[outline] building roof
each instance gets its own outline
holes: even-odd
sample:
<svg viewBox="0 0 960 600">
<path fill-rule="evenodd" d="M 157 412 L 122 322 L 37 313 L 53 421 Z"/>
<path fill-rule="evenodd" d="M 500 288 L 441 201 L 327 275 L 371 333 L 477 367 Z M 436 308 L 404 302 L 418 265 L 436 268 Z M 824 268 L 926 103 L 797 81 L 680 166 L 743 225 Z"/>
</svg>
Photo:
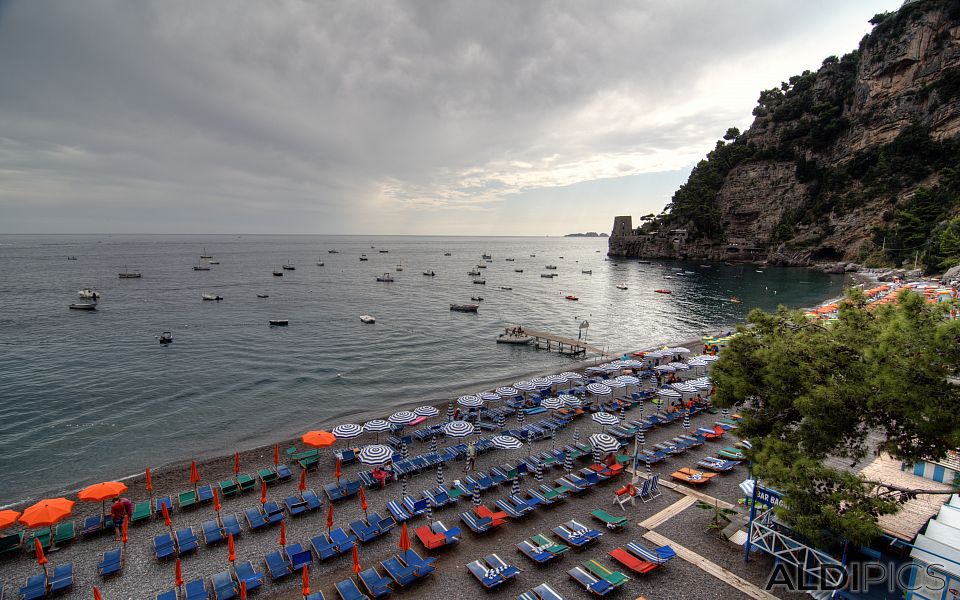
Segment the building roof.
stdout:
<svg viewBox="0 0 960 600">
<path fill-rule="evenodd" d="M 896 514 L 880 516 L 878 523 L 885 533 L 911 543 L 930 518 L 934 517 L 940 509 L 950 498 L 950 494 L 920 494 L 917 498 L 907 501 Z M 910 489 L 921 489 L 950 491 L 952 486 L 920 477 L 901 469 L 901 462 L 886 454 L 882 454 L 864 467 L 859 474 L 866 479 Z"/>
</svg>

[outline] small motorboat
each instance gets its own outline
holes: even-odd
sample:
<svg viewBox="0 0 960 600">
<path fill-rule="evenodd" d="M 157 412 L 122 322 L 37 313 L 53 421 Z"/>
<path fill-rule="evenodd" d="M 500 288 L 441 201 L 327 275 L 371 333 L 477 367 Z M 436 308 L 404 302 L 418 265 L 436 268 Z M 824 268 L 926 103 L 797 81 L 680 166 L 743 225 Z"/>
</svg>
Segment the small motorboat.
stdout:
<svg viewBox="0 0 960 600">
<path fill-rule="evenodd" d="M 501 286 L 500 289 L 503 290 L 508 291 L 512 291 L 513 288 L 508 286 Z"/>
<path fill-rule="evenodd" d="M 473 297 L 471 297 L 471 300 L 475 302 L 480 302 L 484 300 L 483 297 L 477 296 Z"/>
<path fill-rule="evenodd" d="M 289 320 L 287 319 L 270 319 L 269 321 L 269 325 L 272 326 L 288 326 L 289 324 Z"/>
<path fill-rule="evenodd" d="M 323 267 L 324 266 L 324 262 L 322 261 L 318 261 L 317 264 L 317 266 Z"/>
<path fill-rule="evenodd" d="M 208 255 L 205 248 L 203 248 L 203 251 L 201 255 L 200 256 L 201 259 L 208 259 L 212 258 L 212 255 Z"/>
<path fill-rule="evenodd" d="M 474 279 L 473 282 L 473 284 L 485 285 L 486 283 L 485 279 Z"/>
<path fill-rule="evenodd" d="M 656 288 L 655 293 L 666 294 L 672 294 L 672 292 L 671 290 L 663 289 L 657 289 Z"/>
<path fill-rule="evenodd" d="M 514 269 L 514 272 L 518 273 L 522 273 L 525 271 L 522 269 Z"/>
<path fill-rule="evenodd" d="M 400 264 L 398 264 L 395 269 L 398 272 L 402 272 L 403 270 L 403 266 Z"/>
<path fill-rule="evenodd" d="M 664 275 L 664 279 L 670 279 L 674 278 L 670 275 L 666 275 L 665 277 Z"/>
<path fill-rule="evenodd" d="M 626 290 L 629 288 L 624 284 L 619 284 L 615 286 L 617 287 L 615 288 L 622 290 Z"/>
<path fill-rule="evenodd" d="M 506 258 L 505 260 L 508 262 L 513 262 L 516 260 L 513 258 Z"/>
<path fill-rule="evenodd" d="M 431 270 L 432 271 L 424 271 L 423 274 L 424 276 L 428 276 L 432 277 L 436 275 L 435 272 Z"/>
<path fill-rule="evenodd" d="M 362 315 L 359 317 L 361 322 L 368 324 L 374 324 L 376 321 L 375 317 L 370 315 Z"/>
<path fill-rule="evenodd" d="M 219 265 L 220 263 L 220 261 L 210 260 L 208 263 L 208 264 L 213 265 Z"/>
<path fill-rule="evenodd" d="M 204 264 L 200 264 L 193 266 L 192 270 L 197 271 L 209 271 L 211 270 L 209 266 Z"/>
<path fill-rule="evenodd" d="M 137 271 L 128 271 L 125 264 L 124 270 L 118 274 L 120 278 L 141 278 L 141 273 Z"/>
<path fill-rule="evenodd" d="M 282 277 L 283 275 L 283 271 L 274 270 L 273 272 L 273 276 Z"/>
<path fill-rule="evenodd" d="M 592 275 L 592 270 L 582 270 L 582 274 L 588 274 Z"/>
<path fill-rule="evenodd" d="M 388 273 L 384 273 L 382 276 L 378 276 L 376 277 L 376 281 L 381 282 L 393 282 L 395 281 L 393 277 L 393 276 Z"/>
<path fill-rule="evenodd" d="M 732 297 L 731 297 L 729 301 L 732 303 L 739 304 L 742 302 L 738 297 L 734 296 Z"/>
<path fill-rule="evenodd" d="M 444 256 L 452 256 L 452 253 L 448 252 L 446 252 L 445 251 Z"/>
<path fill-rule="evenodd" d="M 282 265 L 282 269 L 285 270 L 291 271 L 295 270 L 295 266 L 293 263 L 290 263 Z"/>
<path fill-rule="evenodd" d="M 527 345 L 531 344 L 534 340 L 533 337 L 521 334 L 508 333 L 501 334 L 496 338 L 496 342 L 502 344 Z"/>
<path fill-rule="evenodd" d="M 331 254 L 338 254 L 339 252 L 339 250 L 333 249 L 328 249 L 328 253 Z"/>
<path fill-rule="evenodd" d="M 361 254 L 361 256 L 359 258 L 360 261 L 368 261 L 368 257 L 364 254 Z"/>
<path fill-rule="evenodd" d="M 162 345 L 170 344 L 173 340 L 172 332 L 165 331 L 160 334 L 159 339 L 159 343 Z"/>
<path fill-rule="evenodd" d="M 549 270 L 556 270 L 558 266 L 554 265 L 546 265 L 545 268 Z"/>
<path fill-rule="evenodd" d="M 689 275 L 694 274 L 697 272 L 693 271 L 686 270 L 683 272 L 685 275 Z"/>
<path fill-rule="evenodd" d="M 536 254 L 531 254 L 528 256 L 532 257 L 536 257 Z"/>
<path fill-rule="evenodd" d="M 267 294 L 257 293 L 256 296 L 258 298 L 269 298 L 269 295 Z"/>
<path fill-rule="evenodd" d="M 381 249 L 377 251 L 380 253 L 387 253 L 390 251 L 385 249 Z"/>
<path fill-rule="evenodd" d="M 73 303 L 69 305 L 69 309 L 78 310 L 94 311 L 97 310 L 97 302 L 82 302 L 80 303 Z"/>
<path fill-rule="evenodd" d="M 474 269 L 469 272 L 468 273 L 469 276 L 479 276 L 480 274 L 479 270 L 475 269 Z"/>
<path fill-rule="evenodd" d="M 564 257 L 562 256 L 557 257 L 560 259 L 564 259 Z"/>
<path fill-rule="evenodd" d="M 638 261 L 638 264 L 642 264 L 647 265 L 652 263 L 649 261 Z"/>
<path fill-rule="evenodd" d="M 66 259 L 69 260 L 76 261 L 77 259 L 77 257 L 72 255 L 71 256 L 67 256 Z"/>
<path fill-rule="evenodd" d="M 98 300 L 100 298 L 100 294 L 92 289 L 85 288 L 78 291 L 79 297 L 86 299 Z"/>
<path fill-rule="evenodd" d="M 540 275 L 540 277 L 545 278 L 551 278 L 556 277 L 556 274 L 548 273 L 544 273 Z"/>
<path fill-rule="evenodd" d="M 474 313 L 478 312 L 479 305 L 473 304 L 450 304 L 450 310 L 457 312 L 470 312 Z"/>
<path fill-rule="evenodd" d="M 485 264 L 480 264 L 476 266 L 478 267 L 476 268 L 481 269 L 486 269 L 487 267 L 487 265 Z"/>
<path fill-rule="evenodd" d="M 567 295 L 566 294 L 565 299 L 572 301 L 578 301 L 579 299 L 577 296 L 573 295 Z"/>
<path fill-rule="evenodd" d="M 202 296 L 202 300 L 207 301 L 219 301 L 223 300 L 223 297 L 215 294 L 203 293 Z"/>
<path fill-rule="evenodd" d="M 482 259 L 485 260 L 492 260 L 492 256 L 488 254 L 482 254 Z"/>
<path fill-rule="evenodd" d="M 764 273 L 764 271 L 762 270 L 755 270 L 755 272 L 760 273 Z"/>
</svg>

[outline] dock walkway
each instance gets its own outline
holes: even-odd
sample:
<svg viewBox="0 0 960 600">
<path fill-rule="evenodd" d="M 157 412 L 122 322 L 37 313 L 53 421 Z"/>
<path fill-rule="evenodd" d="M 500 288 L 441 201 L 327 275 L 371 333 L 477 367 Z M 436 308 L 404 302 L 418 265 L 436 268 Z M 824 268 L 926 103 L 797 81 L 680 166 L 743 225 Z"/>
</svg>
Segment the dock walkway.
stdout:
<svg viewBox="0 0 960 600">
<path fill-rule="evenodd" d="M 550 351 L 555 347 L 561 353 L 572 355 L 577 355 L 590 353 L 601 355 L 605 353 L 602 349 L 587 345 L 584 341 L 556 335 L 546 332 L 523 327 L 523 333 L 534 338 L 534 342 L 537 347 Z M 516 326 L 510 326 L 511 329 Z"/>
</svg>

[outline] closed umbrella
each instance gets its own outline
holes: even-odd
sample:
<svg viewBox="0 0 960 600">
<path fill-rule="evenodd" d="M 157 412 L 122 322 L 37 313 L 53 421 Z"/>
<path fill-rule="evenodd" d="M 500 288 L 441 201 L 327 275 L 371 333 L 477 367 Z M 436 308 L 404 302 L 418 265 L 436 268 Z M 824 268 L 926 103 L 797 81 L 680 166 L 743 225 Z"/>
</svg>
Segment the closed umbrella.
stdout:
<svg viewBox="0 0 960 600">
<path fill-rule="evenodd" d="M 564 461 L 563 459 L 564 468 L 567 472 L 572 471 L 573 467 L 573 461 L 572 454 L 568 452 L 564 452 Z"/>
<path fill-rule="evenodd" d="M 280 524 L 279 535 L 279 544 L 281 548 L 285 547 L 286 541 L 286 529 L 285 520 L 281 520 Z"/>
<path fill-rule="evenodd" d="M 361 487 L 359 491 L 360 502 L 361 504 L 361 508 L 364 512 L 365 518 L 367 517 L 368 505 L 363 488 Z"/>
<path fill-rule="evenodd" d="M 228 561 L 233 564 L 236 560 L 235 543 L 234 538 L 232 532 L 228 536 Z"/>
<path fill-rule="evenodd" d="M 497 428 L 502 430 L 505 426 L 506 422 L 506 418 L 503 412 L 498 412 L 496 418 Z"/>
<path fill-rule="evenodd" d="M 401 550 L 405 552 L 409 550 L 411 546 L 407 524 L 405 521 L 402 526 L 398 545 Z"/>
<path fill-rule="evenodd" d="M 333 503 L 330 503 L 328 509 L 328 513 L 326 521 L 326 525 L 329 532 L 332 527 L 334 523 Z"/>
<path fill-rule="evenodd" d="M 94 600 L 103 600 L 102 594 L 97 586 L 94 586 L 92 592 L 93 590 L 93 596 Z"/>
<path fill-rule="evenodd" d="M 683 419 L 682 424 L 683 430 L 684 428 L 688 434 L 691 427 L 689 410 L 685 410 Z"/>
<path fill-rule="evenodd" d="M 306 479 L 306 470 L 301 470 L 300 476 L 298 484 L 298 491 L 299 489 L 301 499 L 303 499 L 303 493 L 307 490 Z"/>
<path fill-rule="evenodd" d="M 152 505 L 152 493 L 153 489 L 152 478 L 151 473 L 149 468 L 145 468 L 145 484 L 150 498 L 150 502 Z"/>
<path fill-rule="evenodd" d="M 576 427 L 574 431 L 573 439 L 573 443 L 575 446 L 579 444 L 580 440 L 580 431 L 579 427 Z"/>
<path fill-rule="evenodd" d="M 34 537 L 34 549 L 36 560 L 39 566 L 43 567 L 45 574 L 47 573 L 47 568 L 46 566 L 48 561 L 44 553 L 42 545 L 39 538 Z"/>
<path fill-rule="evenodd" d="M 360 565 L 358 549 L 357 544 L 354 544 L 352 549 L 353 571 L 355 574 L 359 574 L 362 570 Z"/>
<path fill-rule="evenodd" d="M 309 580 L 308 565 L 304 564 L 302 568 L 302 593 L 305 598 L 311 594 L 311 590 L 309 584 Z M 354 545 L 354 552 L 356 549 L 356 545 Z"/>
<path fill-rule="evenodd" d="M 409 458 L 409 453 L 408 448 L 405 442 L 401 439 L 400 447 L 399 451 L 402 458 L 406 459 Z"/>
<path fill-rule="evenodd" d="M 182 571 L 181 562 L 178 557 L 175 562 L 175 587 L 180 588 L 184 583 L 182 575 Z"/>
<path fill-rule="evenodd" d="M 335 462 L 335 477 L 337 481 L 337 482 L 339 486 L 339 480 L 341 477 L 341 459 L 337 458 Z"/>
<path fill-rule="evenodd" d="M 125 518 L 121 527 L 121 541 L 125 546 L 128 541 L 128 531 L 130 519 Z"/>
<path fill-rule="evenodd" d="M 449 422 L 453 420 L 454 420 L 454 411 L 453 404 L 448 402 L 446 414 L 447 420 Z"/>
<path fill-rule="evenodd" d="M 267 488 L 266 484 L 262 482 L 261 485 L 261 496 L 260 500 L 261 504 L 265 504 L 268 501 L 267 496 Z"/>
<path fill-rule="evenodd" d="M 247 600 L 247 585 L 246 580 L 240 582 L 240 600 Z"/>
<path fill-rule="evenodd" d="M 274 461 L 275 467 L 279 466 L 280 458 L 279 444 L 275 444 L 274 447 Z"/>
<path fill-rule="evenodd" d="M 426 505 L 426 517 L 431 524 L 433 523 L 432 503 L 428 501 Z"/>
<path fill-rule="evenodd" d="M 407 484 L 408 483 L 407 476 L 408 475 L 404 474 L 401 479 L 401 487 L 402 499 L 407 497 Z"/>
<path fill-rule="evenodd" d="M 472 493 L 472 499 L 474 506 L 480 506 L 481 503 L 480 488 L 479 484 L 475 484 Z"/>
<path fill-rule="evenodd" d="M 519 495 L 521 487 L 521 476 L 518 469 L 517 476 L 513 478 L 511 485 L 511 493 L 515 495 Z"/>
<path fill-rule="evenodd" d="M 433 434 L 430 439 L 430 451 L 432 452 L 436 452 L 438 448 L 437 441 L 437 437 Z"/>
<path fill-rule="evenodd" d="M 437 469 L 436 480 L 438 487 L 443 486 L 444 482 L 443 469 L 443 462 L 437 464 Z"/>
<path fill-rule="evenodd" d="M 217 515 L 217 519 L 219 523 L 219 513 L 221 509 L 221 505 L 218 492 L 216 488 L 213 488 L 213 508 Z M 125 519 L 124 522 L 125 523 L 129 520 Z"/>
<path fill-rule="evenodd" d="M 170 516 L 169 511 L 166 504 L 162 502 L 161 509 L 162 517 L 166 526 L 172 530 L 172 520 Z"/>
<path fill-rule="evenodd" d="M 190 476 L 190 482 L 194 485 L 195 493 L 198 498 L 198 482 L 200 481 L 200 477 L 198 469 L 195 461 L 191 461 Z"/>
<path fill-rule="evenodd" d="M 234 461 L 234 470 L 235 476 L 239 475 L 240 469 L 240 456 L 238 451 L 235 452 Z"/>
<path fill-rule="evenodd" d="M 534 473 L 536 481 L 541 482 L 543 481 L 543 464 L 538 461 L 534 463 Z"/>
<path fill-rule="evenodd" d="M 517 410 L 517 419 L 518 425 L 521 429 L 523 427 L 525 416 L 525 412 L 522 408 Z"/>
<path fill-rule="evenodd" d="M 364 428 L 356 424 L 348 423 L 335 426 L 330 432 L 338 439 L 351 439 L 359 436 L 363 434 Z"/>
</svg>

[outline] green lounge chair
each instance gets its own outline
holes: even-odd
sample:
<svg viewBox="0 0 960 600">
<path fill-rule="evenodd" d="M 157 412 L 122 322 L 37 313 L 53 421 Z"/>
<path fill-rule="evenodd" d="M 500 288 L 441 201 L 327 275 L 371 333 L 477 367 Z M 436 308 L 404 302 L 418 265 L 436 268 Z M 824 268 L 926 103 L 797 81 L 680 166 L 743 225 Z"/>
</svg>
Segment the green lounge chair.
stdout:
<svg viewBox="0 0 960 600">
<path fill-rule="evenodd" d="M 300 459 L 297 461 L 301 468 L 305 470 L 309 470 L 319 465 L 319 455 L 313 455 Z"/>
<path fill-rule="evenodd" d="M 149 519 L 152 513 L 150 503 L 149 501 L 143 501 L 134 505 L 133 513 L 130 521 L 132 525 Z"/>
<path fill-rule="evenodd" d="M 293 461 L 298 461 L 313 458 L 319 456 L 319 450 L 315 449 L 298 452 L 297 453 L 295 448 L 291 447 L 287 452 L 289 459 Z M 292 448 L 293 452 L 289 452 Z"/>
<path fill-rule="evenodd" d="M 29 536 L 26 536 L 23 542 L 30 554 L 34 553 L 35 544 L 33 539 L 38 539 L 43 550 L 49 549 L 51 542 L 51 532 L 50 528 L 43 528 L 38 530 L 30 532 Z"/>
<path fill-rule="evenodd" d="M 53 545 L 68 543 L 76 538 L 76 529 L 75 522 L 71 520 L 66 522 L 60 523 L 54 526 L 53 531 Z"/>
<path fill-rule="evenodd" d="M 451 499 L 456 500 L 462 496 L 466 493 L 461 487 L 453 486 L 447 489 L 447 494 Z"/>
<path fill-rule="evenodd" d="M 199 504 L 196 492 L 190 491 L 182 492 L 178 494 L 178 505 L 180 510 L 183 510 L 197 506 Z"/>
<path fill-rule="evenodd" d="M 0 556 L 5 554 L 14 552 L 20 549 L 24 536 L 23 532 L 18 532 L 0 537 Z"/>
<path fill-rule="evenodd" d="M 248 474 L 242 473 L 237 476 L 237 482 L 241 493 L 255 489 L 255 479 Z"/>
<path fill-rule="evenodd" d="M 611 515 L 602 509 L 597 509 L 591 512 L 591 515 L 605 524 L 609 530 L 619 530 L 626 526 L 630 521 L 624 516 L 615 516 Z"/>
<path fill-rule="evenodd" d="M 531 540 L 539 546 L 544 548 L 548 552 L 555 555 L 562 554 L 570 550 L 570 547 L 564 544 L 555 542 L 555 541 L 542 534 L 536 534 L 531 537 Z"/>
<path fill-rule="evenodd" d="M 278 480 L 278 476 L 276 472 L 273 468 L 265 468 L 258 471 L 258 476 L 264 484 L 269 485 L 273 483 Z"/>
<path fill-rule="evenodd" d="M 241 490 L 236 481 L 232 479 L 221 480 L 218 485 L 220 490 L 221 496 L 228 497 L 239 494 Z"/>
<path fill-rule="evenodd" d="M 590 560 L 582 563 L 583 567 L 595 576 L 604 580 L 615 587 L 618 587 L 631 580 L 629 577 L 618 571 L 611 571 L 599 563 L 595 560 Z"/>
</svg>

